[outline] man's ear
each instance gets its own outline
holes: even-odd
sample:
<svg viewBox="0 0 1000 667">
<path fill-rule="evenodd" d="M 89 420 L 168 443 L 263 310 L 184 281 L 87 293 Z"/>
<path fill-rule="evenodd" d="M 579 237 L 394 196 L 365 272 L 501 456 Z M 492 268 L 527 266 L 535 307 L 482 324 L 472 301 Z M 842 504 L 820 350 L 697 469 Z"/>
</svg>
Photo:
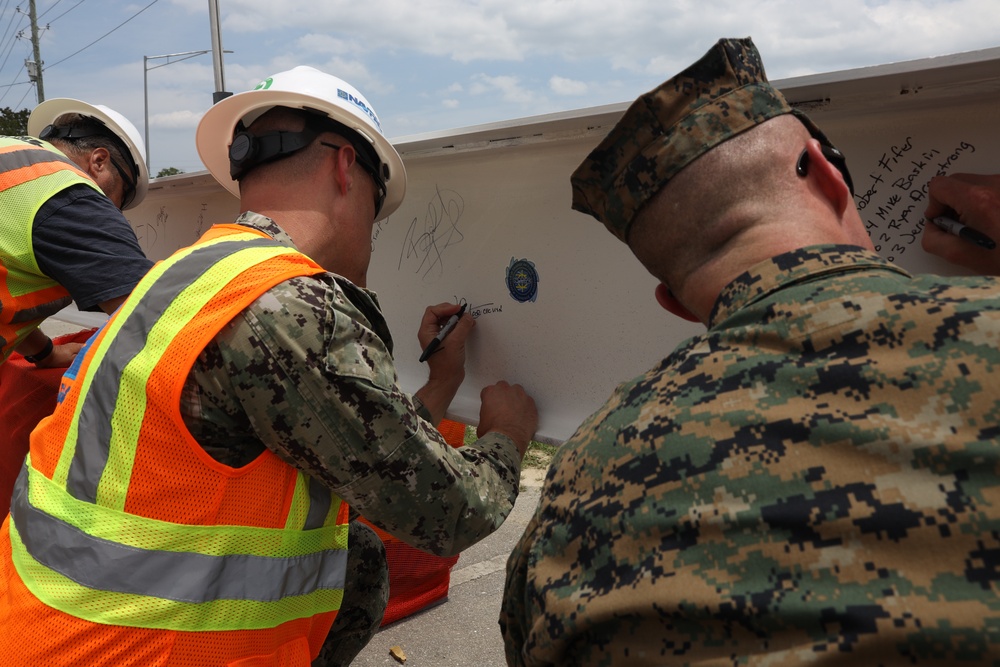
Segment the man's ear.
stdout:
<svg viewBox="0 0 1000 667">
<path fill-rule="evenodd" d="M 97 180 L 98 175 L 111 168 L 110 153 L 106 148 L 100 147 L 91 150 L 87 162 L 87 173 L 95 180 Z"/>
<path fill-rule="evenodd" d="M 841 171 L 824 156 L 821 145 L 817 139 L 810 139 L 806 148 L 808 155 L 808 169 L 806 177 L 810 179 L 835 210 L 838 215 L 842 215 L 849 205 L 853 203 L 853 198 Z"/>
<path fill-rule="evenodd" d="M 659 283 L 656 288 L 655 293 L 656 299 L 660 306 L 672 314 L 688 321 L 700 323 L 700 319 L 692 313 L 676 298 L 665 284 Z"/>
<path fill-rule="evenodd" d="M 342 196 L 346 196 L 352 185 L 352 176 L 350 172 L 350 168 L 356 159 L 355 148 L 345 141 L 339 150 L 333 151 L 335 163 L 335 176 L 338 184 L 338 188 Z"/>
</svg>

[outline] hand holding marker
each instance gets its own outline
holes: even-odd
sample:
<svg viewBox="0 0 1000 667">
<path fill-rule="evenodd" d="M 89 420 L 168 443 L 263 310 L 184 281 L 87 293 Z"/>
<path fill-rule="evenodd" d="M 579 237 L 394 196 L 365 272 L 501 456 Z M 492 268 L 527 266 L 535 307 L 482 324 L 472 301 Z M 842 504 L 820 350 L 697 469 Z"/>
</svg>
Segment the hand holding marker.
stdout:
<svg viewBox="0 0 1000 667">
<path fill-rule="evenodd" d="M 437 350 L 441 343 L 462 317 L 466 310 L 468 304 L 463 304 L 457 313 L 451 316 L 435 337 L 430 342 L 419 357 L 419 362 L 424 362 Z"/>
<path fill-rule="evenodd" d="M 947 217 L 941 216 L 930 219 L 936 226 L 949 233 L 971 242 L 985 249 L 992 250 L 996 247 L 996 242 L 984 233 L 966 226 L 957 221 Z"/>
</svg>

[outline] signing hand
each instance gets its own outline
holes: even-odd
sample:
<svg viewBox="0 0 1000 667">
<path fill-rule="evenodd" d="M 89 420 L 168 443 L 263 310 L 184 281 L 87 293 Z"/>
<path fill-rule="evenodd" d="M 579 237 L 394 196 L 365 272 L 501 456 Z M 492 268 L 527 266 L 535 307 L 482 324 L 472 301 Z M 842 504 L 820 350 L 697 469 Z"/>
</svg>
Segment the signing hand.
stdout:
<svg viewBox="0 0 1000 667">
<path fill-rule="evenodd" d="M 959 173 L 948 176 L 939 176 L 931 179 L 928 190 L 929 200 L 925 215 L 928 219 L 942 215 L 952 217 L 960 222 L 984 233 L 996 240 L 1000 240 L 1000 175 L 984 175 Z M 925 224 L 924 232 L 921 243 L 924 250 L 953 263 L 963 266 L 983 275 L 1000 275 L 1000 249 L 987 250 L 946 232 L 931 224 Z"/>
</svg>

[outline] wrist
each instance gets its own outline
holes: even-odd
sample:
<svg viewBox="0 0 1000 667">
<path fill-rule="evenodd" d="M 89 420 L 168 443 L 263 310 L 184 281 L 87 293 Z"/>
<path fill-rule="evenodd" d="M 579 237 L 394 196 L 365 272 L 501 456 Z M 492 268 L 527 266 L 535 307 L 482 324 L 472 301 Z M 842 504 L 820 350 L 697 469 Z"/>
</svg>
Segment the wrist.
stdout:
<svg viewBox="0 0 1000 667">
<path fill-rule="evenodd" d="M 457 384 L 429 381 L 414 394 L 418 398 L 432 417 L 431 422 L 437 424 L 443 418 L 461 383 Z"/>
<path fill-rule="evenodd" d="M 503 436 L 511 440 L 517 450 L 520 457 L 523 457 L 530 443 L 530 437 L 525 437 L 521 429 L 515 428 L 506 428 L 502 426 L 491 426 L 488 431 L 484 432 L 484 436 L 492 433 Z"/>
<path fill-rule="evenodd" d="M 429 387 L 438 392 L 457 393 L 457 391 L 464 381 L 465 373 L 463 368 L 460 372 L 450 374 L 430 372 L 425 386 Z"/>
<path fill-rule="evenodd" d="M 37 352 L 31 355 L 25 355 L 24 359 L 32 364 L 37 365 L 51 355 L 54 348 L 54 344 L 51 338 L 47 338 L 47 342 L 43 348 Z"/>
</svg>

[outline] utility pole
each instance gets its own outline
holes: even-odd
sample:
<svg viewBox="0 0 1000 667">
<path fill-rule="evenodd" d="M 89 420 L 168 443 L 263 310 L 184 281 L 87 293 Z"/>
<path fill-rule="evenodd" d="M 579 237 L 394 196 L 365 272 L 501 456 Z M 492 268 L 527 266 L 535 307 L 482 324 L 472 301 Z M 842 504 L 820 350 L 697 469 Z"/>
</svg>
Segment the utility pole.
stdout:
<svg viewBox="0 0 1000 667">
<path fill-rule="evenodd" d="M 29 0 L 29 15 L 31 26 L 31 37 L 34 60 L 25 62 L 30 80 L 36 85 L 37 98 L 38 104 L 44 101 L 44 93 L 42 71 L 42 63 L 40 55 L 39 41 L 37 20 L 35 0 Z"/>
</svg>

